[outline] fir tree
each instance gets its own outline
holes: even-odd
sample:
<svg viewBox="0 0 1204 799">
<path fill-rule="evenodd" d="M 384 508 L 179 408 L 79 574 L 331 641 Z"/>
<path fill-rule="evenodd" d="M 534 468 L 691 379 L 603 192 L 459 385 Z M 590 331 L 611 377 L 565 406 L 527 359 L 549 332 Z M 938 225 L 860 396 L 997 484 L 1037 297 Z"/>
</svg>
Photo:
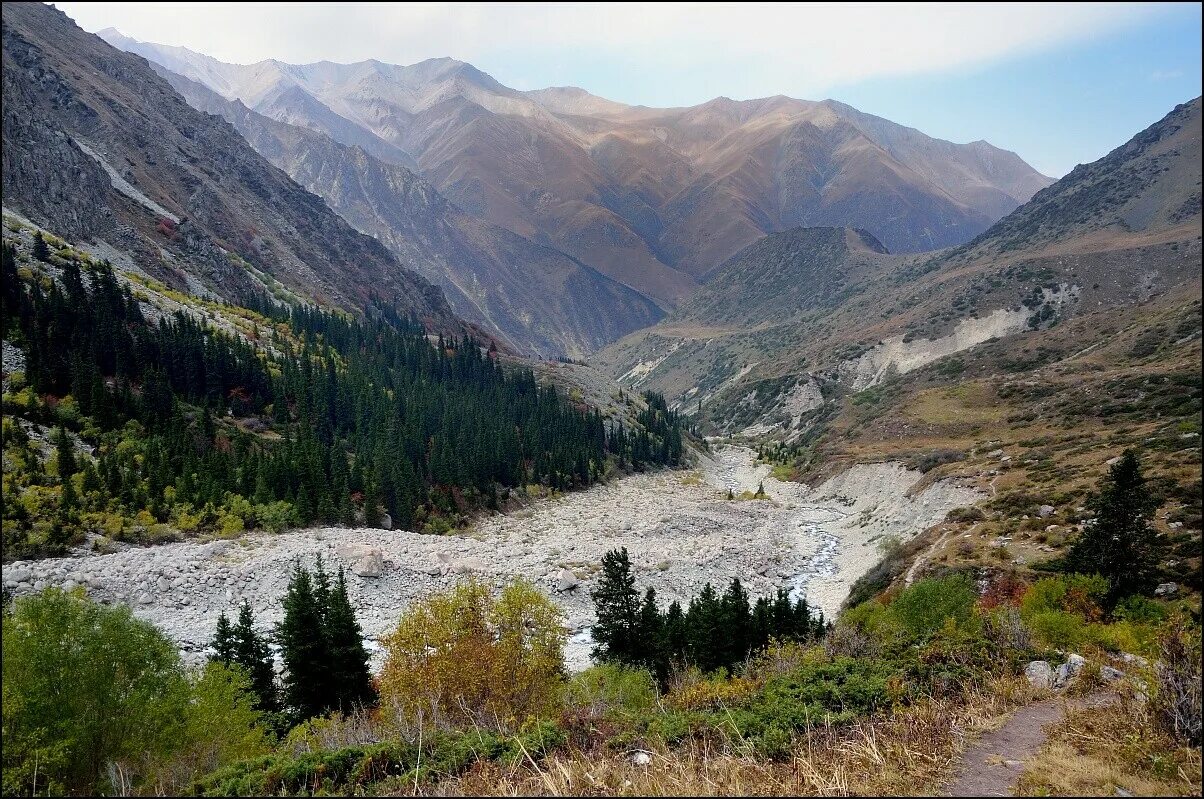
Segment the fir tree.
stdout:
<svg viewBox="0 0 1204 799">
<path fill-rule="evenodd" d="M 234 662 L 234 641 L 232 629 L 224 610 L 219 617 L 214 636 L 210 644 L 215 653 L 209 659 L 228 666 Z"/>
<path fill-rule="evenodd" d="M 655 589 L 648 586 L 639 612 L 636 639 L 638 662 L 653 673 L 662 684 L 668 679 L 668 661 L 665 637 L 664 619 L 657 604 Z"/>
<path fill-rule="evenodd" d="M 606 553 L 601 559 L 602 575 L 599 586 L 590 593 L 595 606 L 597 621 L 591 631 L 596 645 L 593 651 L 594 657 L 603 660 L 615 660 L 627 663 L 637 663 L 640 654 L 638 636 L 640 606 L 627 549 L 623 548 Z"/>
<path fill-rule="evenodd" d="M 331 592 L 325 618 L 325 631 L 330 657 L 330 673 L 331 687 L 335 696 L 335 707 L 346 713 L 354 707 L 368 705 L 374 702 L 375 694 L 371 680 L 368 654 L 363 645 L 362 632 L 349 601 L 343 567 L 339 568 L 336 584 Z"/>
<path fill-rule="evenodd" d="M 1154 587 L 1165 545 L 1158 533 L 1150 525 L 1147 519 L 1157 506 L 1157 500 L 1151 496 L 1136 455 L 1132 450 L 1125 452 L 1117 463 L 1113 465 L 1101 489 L 1088 503 L 1095 513 L 1094 520 L 1073 544 L 1066 558 L 1066 566 L 1069 571 L 1103 576 L 1109 583 L 1108 603 L 1110 608 L 1121 598 L 1134 594 L 1146 593 Z"/>
<path fill-rule="evenodd" d="M 328 666 L 330 658 L 322 623 L 322 611 L 315 598 L 313 581 L 309 572 L 297 563 L 295 567 L 283 602 L 284 618 L 277 628 L 276 636 L 285 668 L 283 683 L 285 701 L 296 719 L 302 720 L 325 713 L 331 706 L 331 698 L 328 688 Z"/>
</svg>

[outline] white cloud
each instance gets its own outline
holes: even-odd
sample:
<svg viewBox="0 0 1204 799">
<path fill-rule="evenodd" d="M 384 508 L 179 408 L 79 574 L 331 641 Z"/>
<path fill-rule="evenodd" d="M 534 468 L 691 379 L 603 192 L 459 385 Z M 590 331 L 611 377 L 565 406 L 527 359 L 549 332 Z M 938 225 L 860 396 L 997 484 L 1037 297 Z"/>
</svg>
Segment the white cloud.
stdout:
<svg viewBox="0 0 1204 799">
<path fill-rule="evenodd" d="M 640 67 L 650 76 L 701 71 L 733 95 L 754 96 L 775 93 L 781 85 L 805 96 L 870 78 L 965 69 L 993 61 L 1107 33 L 1158 10 L 1142 4 L 771 4 L 467 4 L 79 3 L 57 4 L 89 31 L 114 26 L 137 39 L 189 47 L 225 61 L 247 63 L 270 58 L 296 63 L 326 60 L 349 62 L 372 58 L 402 64 L 448 55 L 485 67 L 520 62 L 528 74 L 533 57 L 548 62 L 617 62 Z M 536 84 L 556 85 L 557 74 L 524 76 Z"/>
</svg>

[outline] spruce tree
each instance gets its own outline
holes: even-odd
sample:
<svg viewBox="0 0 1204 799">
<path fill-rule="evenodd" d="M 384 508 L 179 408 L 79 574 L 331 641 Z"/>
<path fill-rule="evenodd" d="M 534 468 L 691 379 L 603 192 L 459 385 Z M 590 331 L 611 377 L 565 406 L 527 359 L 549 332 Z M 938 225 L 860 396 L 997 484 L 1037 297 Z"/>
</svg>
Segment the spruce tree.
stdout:
<svg viewBox="0 0 1204 799">
<path fill-rule="evenodd" d="M 655 589 L 648 586 L 639 613 L 636 640 L 638 651 L 638 661 L 656 676 L 659 682 L 664 683 L 668 676 L 668 659 L 666 649 L 664 618 L 657 605 Z"/>
<path fill-rule="evenodd" d="M 33 256 L 37 259 L 44 262 L 49 261 L 50 255 L 50 251 L 41 231 L 35 231 L 32 252 Z"/>
<path fill-rule="evenodd" d="M 56 433 L 55 441 L 56 447 L 56 461 L 60 479 L 66 482 L 77 470 L 77 464 L 74 446 L 64 426 L 60 425 Z"/>
<path fill-rule="evenodd" d="M 245 599 L 240 608 L 237 622 L 232 631 L 234 661 L 246 671 L 251 681 L 251 687 L 256 696 L 256 707 L 264 712 L 275 712 L 279 710 L 279 700 L 272 654 L 267 642 L 254 628 L 254 618 L 249 604 Z"/>
<path fill-rule="evenodd" d="M 638 663 L 639 598 L 635 585 L 627 549 L 623 548 L 606 553 L 601 559 L 602 575 L 599 585 L 591 593 L 595 608 L 597 621 L 592 629 L 593 638 L 597 645 L 592 652 L 594 657 L 603 660 L 615 660 L 626 663 Z"/>
<path fill-rule="evenodd" d="M 724 665 L 722 656 L 725 632 L 723 628 L 721 602 L 712 585 L 708 581 L 700 594 L 691 601 L 686 617 L 687 650 L 690 660 L 705 672 L 713 671 Z"/>
<path fill-rule="evenodd" d="M 731 669 L 748 656 L 751 643 L 751 622 L 748 596 L 738 578 L 733 578 L 729 588 L 720 601 L 720 623 L 724 634 L 721 640 L 721 650 L 715 653 L 717 662 Z"/>
<path fill-rule="evenodd" d="M 214 636 L 209 646 L 214 649 L 214 654 L 209 658 L 213 661 L 219 662 L 227 666 L 234 662 L 234 642 L 232 630 L 227 616 L 223 610 L 219 617 Z"/>
<path fill-rule="evenodd" d="M 298 721 L 325 713 L 332 705 L 328 681 L 329 653 L 322 623 L 322 613 L 315 597 L 313 581 L 309 572 L 297 563 L 295 567 L 283 602 L 284 618 L 277 628 L 276 636 L 285 668 L 283 683 L 285 701 Z"/>
<path fill-rule="evenodd" d="M 1165 543 L 1147 520 L 1158 504 L 1150 494 L 1136 454 L 1129 449 L 1112 468 L 1100 490 L 1088 503 L 1095 513 L 1093 521 L 1073 544 L 1066 558 L 1066 569 L 1083 574 L 1099 574 L 1109 582 L 1108 605 L 1112 608 L 1122 597 L 1149 592 L 1156 583 Z"/>
<path fill-rule="evenodd" d="M 335 698 L 336 707 L 346 713 L 354 707 L 372 704 L 375 698 L 369 667 L 369 656 L 363 645 L 362 631 L 349 601 L 343 567 L 340 567 L 335 585 L 331 591 L 325 618 L 325 633 L 330 656 L 330 679 Z"/>
</svg>

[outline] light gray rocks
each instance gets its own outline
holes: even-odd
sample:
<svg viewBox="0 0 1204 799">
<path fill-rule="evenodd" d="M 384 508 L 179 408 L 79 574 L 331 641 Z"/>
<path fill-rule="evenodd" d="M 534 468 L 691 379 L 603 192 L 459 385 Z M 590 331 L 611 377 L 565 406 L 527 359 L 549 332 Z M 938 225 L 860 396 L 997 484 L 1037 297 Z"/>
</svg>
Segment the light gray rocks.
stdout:
<svg viewBox="0 0 1204 799">
<path fill-rule="evenodd" d="M 568 569 L 562 569 L 558 574 L 556 580 L 556 592 L 562 592 L 573 590 L 579 586 L 580 582 L 574 573 Z"/>
<path fill-rule="evenodd" d="M 1053 688 L 1063 688 L 1079 674 L 1087 661 L 1082 656 L 1072 653 L 1068 657 L 1066 662 L 1059 666 L 1054 676 L 1053 683 Z"/>
<path fill-rule="evenodd" d="M 1178 593 L 1178 585 L 1174 582 L 1166 582 L 1158 585 L 1154 592 L 1156 596 L 1162 597 L 1173 596 Z"/>
<path fill-rule="evenodd" d="M 381 549 L 360 544 L 347 544 L 341 546 L 336 550 L 340 559 L 358 576 L 376 578 L 381 577 L 384 571 L 384 565 L 383 554 Z"/>
<path fill-rule="evenodd" d="M 1052 687 L 1053 677 L 1053 671 L 1051 666 L 1047 661 L 1041 660 L 1030 662 L 1025 669 L 1025 676 L 1033 687 L 1040 689 L 1048 689 Z"/>
</svg>

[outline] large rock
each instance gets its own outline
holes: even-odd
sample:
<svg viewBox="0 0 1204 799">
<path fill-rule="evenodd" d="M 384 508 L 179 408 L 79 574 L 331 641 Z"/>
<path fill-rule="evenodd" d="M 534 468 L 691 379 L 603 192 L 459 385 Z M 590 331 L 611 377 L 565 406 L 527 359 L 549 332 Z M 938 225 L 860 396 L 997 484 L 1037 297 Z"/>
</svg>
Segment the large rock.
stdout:
<svg viewBox="0 0 1204 799">
<path fill-rule="evenodd" d="M 1087 661 L 1082 656 L 1071 653 L 1066 662 L 1059 666 L 1054 676 L 1053 684 L 1054 688 L 1063 688 L 1076 677 L 1085 665 Z"/>
<path fill-rule="evenodd" d="M 568 569 L 561 569 L 557 576 L 556 587 L 556 592 L 563 592 L 572 590 L 578 587 L 580 582 L 574 573 Z"/>
<path fill-rule="evenodd" d="M 345 544 L 337 547 L 336 552 L 340 559 L 344 561 L 354 573 L 361 577 L 380 577 L 384 570 L 384 561 L 381 549 L 361 544 Z"/>
<path fill-rule="evenodd" d="M 1168 583 L 1159 584 L 1155 590 L 1155 595 L 1160 597 L 1167 596 L 1174 596 L 1178 591 L 1178 585 L 1174 582 L 1166 582 Z"/>
<path fill-rule="evenodd" d="M 1038 510 L 1038 513 L 1041 518 L 1046 518 L 1050 516 L 1055 512 L 1055 507 L 1048 505 L 1041 505 Z"/>
<path fill-rule="evenodd" d="M 1053 670 L 1051 666 L 1046 660 L 1031 661 L 1025 668 L 1025 676 L 1033 687 L 1040 689 L 1048 689 L 1052 687 L 1053 679 Z"/>
<path fill-rule="evenodd" d="M 489 567 L 481 557 L 467 557 L 454 562 L 452 565 L 451 570 L 457 573 L 480 572 L 485 572 Z"/>
<path fill-rule="evenodd" d="M 1124 672 L 1113 667 L 1105 665 L 1100 667 L 1100 677 L 1104 682 L 1111 683 L 1119 681 L 1125 677 Z"/>
</svg>

